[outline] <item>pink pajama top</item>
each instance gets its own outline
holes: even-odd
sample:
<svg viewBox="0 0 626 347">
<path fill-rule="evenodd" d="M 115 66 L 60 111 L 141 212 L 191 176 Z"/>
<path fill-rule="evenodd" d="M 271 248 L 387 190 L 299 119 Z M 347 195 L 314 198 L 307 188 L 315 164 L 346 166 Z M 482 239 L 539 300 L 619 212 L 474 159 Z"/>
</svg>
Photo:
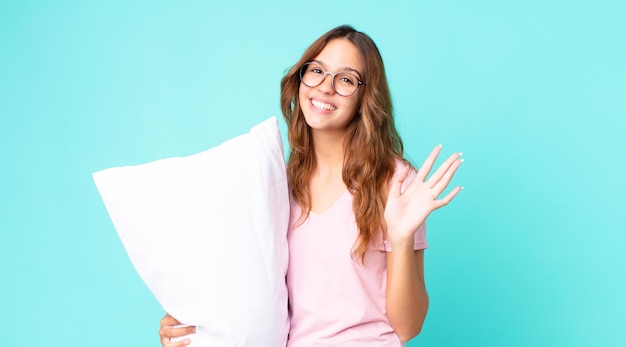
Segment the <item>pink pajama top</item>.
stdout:
<svg viewBox="0 0 626 347">
<path fill-rule="evenodd" d="M 291 327 L 287 347 L 341 346 L 357 346 L 396 347 L 404 345 L 392 329 L 386 313 L 386 251 L 391 251 L 385 242 L 378 242 L 378 246 L 371 246 L 366 253 L 364 264 L 351 256 L 351 251 L 357 237 L 357 228 L 352 208 L 352 196 L 347 190 L 330 208 L 322 213 L 313 213 L 300 225 L 296 225 L 302 209 L 292 200 L 291 205 L 290 224 L 288 232 L 289 262 L 287 281 Z M 424 224 L 415 233 L 414 249 L 423 249 L 427 247 Z"/>
</svg>

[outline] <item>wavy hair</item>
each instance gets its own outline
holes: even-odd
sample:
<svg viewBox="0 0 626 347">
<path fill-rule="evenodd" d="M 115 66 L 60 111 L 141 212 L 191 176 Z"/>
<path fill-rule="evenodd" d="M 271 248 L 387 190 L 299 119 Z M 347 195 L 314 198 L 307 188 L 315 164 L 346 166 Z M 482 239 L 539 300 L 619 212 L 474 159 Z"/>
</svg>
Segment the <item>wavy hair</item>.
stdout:
<svg viewBox="0 0 626 347">
<path fill-rule="evenodd" d="M 287 167 L 288 180 L 293 198 L 303 209 L 303 218 L 308 217 L 311 207 L 311 196 L 308 184 L 316 164 L 314 155 L 311 131 L 304 118 L 298 96 L 300 85 L 300 69 L 305 63 L 314 59 L 325 47 L 328 42 L 337 38 L 347 39 L 358 48 L 364 64 L 363 88 L 361 102 L 356 114 L 348 125 L 348 133 L 344 146 L 344 158 L 342 176 L 344 182 L 353 197 L 353 210 L 359 233 L 352 250 L 352 256 L 358 256 L 363 263 L 369 245 L 377 241 L 380 234 L 386 232 L 384 213 L 388 191 L 388 183 L 394 173 L 397 159 L 403 159 L 403 144 L 394 123 L 391 98 L 381 55 L 373 40 L 367 35 L 347 25 L 343 25 L 330 30 L 311 44 L 299 60 L 287 73 L 281 81 L 281 110 L 288 126 L 288 135 L 290 151 Z"/>
</svg>

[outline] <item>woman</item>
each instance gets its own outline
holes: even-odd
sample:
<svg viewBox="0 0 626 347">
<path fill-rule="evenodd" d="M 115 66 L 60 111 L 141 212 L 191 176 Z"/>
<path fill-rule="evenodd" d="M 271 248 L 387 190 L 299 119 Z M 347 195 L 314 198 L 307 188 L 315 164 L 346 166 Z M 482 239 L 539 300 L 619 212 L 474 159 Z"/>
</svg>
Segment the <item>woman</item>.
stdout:
<svg viewBox="0 0 626 347">
<path fill-rule="evenodd" d="M 292 201 L 288 238 L 290 253 L 287 281 L 291 325 L 288 346 L 401 346 L 420 332 L 428 307 L 428 297 L 424 283 L 423 264 L 425 241 L 425 219 L 434 210 L 447 204 L 462 189 L 458 186 L 443 198 L 438 199 L 462 161 L 459 153 L 453 154 L 427 179 L 432 166 L 440 151 L 440 145 L 435 148 L 417 173 L 403 158 L 403 145 L 394 125 L 390 96 L 381 56 L 373 41 L 366 35 L 348 26 L 340 26 L 326 33 L 312 44 L 281 82 L 281 106 L 288 128 L 290 151 L 287 172 Z M 161 343 L 169 347 L 185 346 L 186 340 L 171 344 L 169 338 L 193 333 L 194 328 L 172 328 L 179 322 L 167 315 L 161 321 Z"/>
</svg>

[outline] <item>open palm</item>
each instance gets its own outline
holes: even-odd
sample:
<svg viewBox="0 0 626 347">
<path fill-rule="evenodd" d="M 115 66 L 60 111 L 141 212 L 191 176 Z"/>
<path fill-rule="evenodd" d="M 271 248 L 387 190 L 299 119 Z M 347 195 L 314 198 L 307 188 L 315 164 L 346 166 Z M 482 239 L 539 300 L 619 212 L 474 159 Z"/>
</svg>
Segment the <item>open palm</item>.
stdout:
<svg viewBox="0 0 626 347">
<path fill-rule="evenodd" d="M 441 150 L 441 146 L 436 146 L 427 158 L 417 173 L 414 180 L 402 191 L 402 187 L 409 174 L 409 167 L 396 171 L 392 179 L 384 215 L 387 228 L 387 237 L 392 244 L 396 242 L 412 242 L 414 233 L 431 212 L 448 204 L 458 193 L 462 188 L 458 186 L 442 198 L 438 198 L 448 185 L 462 161 L 460 157 L 462 153 L 454 153 L 427 179 L 435 161 Z"/>
</svg>

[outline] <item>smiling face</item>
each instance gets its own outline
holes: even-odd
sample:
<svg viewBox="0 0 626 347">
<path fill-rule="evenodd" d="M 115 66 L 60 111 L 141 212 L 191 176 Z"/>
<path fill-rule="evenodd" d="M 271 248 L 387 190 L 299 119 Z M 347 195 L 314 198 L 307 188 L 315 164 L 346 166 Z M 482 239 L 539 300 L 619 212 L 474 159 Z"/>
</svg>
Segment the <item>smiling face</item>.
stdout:
<svg viewBox="0 0 626 347">
<path fill-rule="evenodd" d="M 332 79 L 331 75 L 326 75 L 322 83 L 314 87 L 308 87 L 301 81 L 299 91 L 299 100 L 302 112 L 308 125 L 314 134 L 321 131 L 344 133 L 348 125 L 359 109 L 363 88 L 361 87 L 351 96 L 342 96 L 336 93 L 332 86 Z M 321 66 L 325 71 L 333 73 L 342 72 L 349 72 L 363 80 L 364 64 L 359 51 L 355 45 L 345 38 L 337 38 L 328 42 L 324 48 L 313 60 Z"/>
</svg>

